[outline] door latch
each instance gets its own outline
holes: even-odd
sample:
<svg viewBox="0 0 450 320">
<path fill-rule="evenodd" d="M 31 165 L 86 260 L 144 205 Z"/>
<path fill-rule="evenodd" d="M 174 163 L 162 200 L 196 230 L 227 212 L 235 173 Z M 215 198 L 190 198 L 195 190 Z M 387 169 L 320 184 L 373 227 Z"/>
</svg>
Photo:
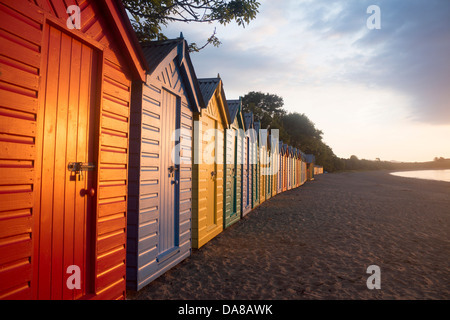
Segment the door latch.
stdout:
<svg viewBox="0 0 450 320">
<path fill-rule="evenodd" d="M 171 166 L 168 168 L 169 172 L 169 177 L 174 177 L 174 175 L 175 171 L 178 171 L 178 168 L 175 166 Z"/>
<path fill-rule="evenodd" d="M 78 174 L 78 181 L 82 180 L 82 172 L 85 171 L 93 171 L 96 167 L 94 163 L 73 162 L 72 162 L 69 162 L 68 167 L 68 169 L 71 173 L 74 172 L 76 177 Z"/>
</svg>

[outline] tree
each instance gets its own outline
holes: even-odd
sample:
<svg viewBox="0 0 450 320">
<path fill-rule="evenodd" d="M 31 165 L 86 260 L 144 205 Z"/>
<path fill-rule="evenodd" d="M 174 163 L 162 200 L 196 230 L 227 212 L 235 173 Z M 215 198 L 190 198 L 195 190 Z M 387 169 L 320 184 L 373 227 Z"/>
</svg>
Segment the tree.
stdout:
<svg viewBox="0 0 450 320">
<path fill-rule="evenodd" d="M 255 121 L 261 121 L 261 127 L 265 128 L 269 126 L 276 117 L 279 122 L 280 117 L 287 113 L 285 111 L 283 108 L 284 104 L 283 98 L 275 94 L 256 92 L 253 91 L 248 93 L 242 98 L 243 110 L 245 112 L 253 112 Z"/>
<path fill-rule="evenodd" d="M 162 26 L 166 26 L 171 22 L 179 21 L 184 22 L 188 22 L 208 23 L 217 22 L 223 25 L 227 25 L 233 21 L 243 27 L 256 17 L 260 3 L 255 0 L 232 0 L 228 1 L 224 0 L 123 0 L 124 6 L 132 17 L 131 22 L 139 40 L 143 42 L 154 40 L 163 40 L 168 38 L 162 32 Z M 190 51 L 199 51 L 207 45 L 212 44 L 219 47 L 220 42 L 216 35 L 216 29 L 213 33 L 207 40 L 205 45 L 198 47 L 196 43 L 190 43 Z"/>
<path fill-rule="evenodd" d="M 254 116 L 254 120 L 261 122 L 261 128 L 266 129 L 279 129 L 279 139 L 285 143 L 289 140 L 289 136 L 283 126 L 282 118 L 286 113 L 283 108 L 284 104 L 283 98 L 275 94 L 256 92 L 253 91 L 246 94 L 242 99 L 243 109 L 244 113 L 252 112 Z"/>
</svg>

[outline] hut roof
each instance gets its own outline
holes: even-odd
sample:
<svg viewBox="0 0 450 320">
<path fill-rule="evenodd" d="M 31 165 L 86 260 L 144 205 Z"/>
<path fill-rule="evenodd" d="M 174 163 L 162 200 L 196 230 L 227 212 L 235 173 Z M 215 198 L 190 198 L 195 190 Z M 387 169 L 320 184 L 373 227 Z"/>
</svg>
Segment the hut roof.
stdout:
<svg viewBox="0 0 450 320">
<path fill-rule="evenodd" d="M 207 107 L 214 94 L 216 90 L 220 90 L 219 95 L 220 93 L 222 107 L 227 125 L 231 124 L 229 108 L 228 108 L 222 80 L 219 75 L 215 78 L 206 78 L 198 79 L 199 86 L 205 103 L 205 107 Z"/>
<path fill-rule="evenodd" d="M 305 157 L 305 161 L 308 163 L 314 163 L 315 161 L 315 156 L 312 154 L 306 154 Z"/>
<path fill-rule="evenodd" d="M 202 92 L 203 98 L 206 104 L 210 101 L 221 80 L 220 78 L 206 78 L 202 79 L 199 79 L 199 84 L 201 92 Z"/>
<path fill-rule="evenodd" d="M 154 41 L 148 42 L 142 45 L 142 50 L 149 67 L 149 75 L 156 71 L 160 65 L 164 65 L 164 62 L 168 62 L 177 58 L 177 65 L 180 69 L 181 75 L 187 85 L 187 92 L 192 104 L 194 104 L 196 111 L 206 106 L 200 88 L 199 84 L 189 53 L 187 42 L 182 38 L 175 38 L 177 39 L 172 39 L 160 41 Z"/>
<path fill-rule="evenodd" d="M 173 49 L 178 47 L 184 40 L 180 38 L 175 39 L 159 41 L 153 41 L 142 44 L 142 49 L 149 66 L 149 73 L 153 73 L 162 61 L 171 53 Z"/>
<path fill-rule="evenodd" d="M 245 130 L 247 130 L 254 127 L 254 117 L 252 112 L 249 112 L 244 114 Z"/>
<path fill-rule="evenodd" d="M 233 123 L 239 110 L 241 103 L 241 101 L 239 100 L 227 100 L 228 108 L 229 108 L 230 116 L 231 123 Z"/>
</svg>

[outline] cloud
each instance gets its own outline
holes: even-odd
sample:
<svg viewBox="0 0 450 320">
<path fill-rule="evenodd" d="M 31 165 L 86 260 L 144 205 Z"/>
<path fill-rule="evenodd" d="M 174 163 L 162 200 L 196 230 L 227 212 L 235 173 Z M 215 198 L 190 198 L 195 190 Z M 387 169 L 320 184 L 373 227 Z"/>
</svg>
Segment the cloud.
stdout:
<svg viewBox="0 0 450 320">
<path fill-rule="evenodd" d="M 318 41 L 324 41 L 338 47 L 348 40 L 352 41 L 346 51 L 348 55 L 333 54 L 328 62 L 340 69 L 340 80 L 357 82 L 372 86 L 394 89 L 411 97 L 410 111 L 412 118 L 417 121 L 438 124 L 450 124 L 450 65 L 449 61 L 450 51 L 450 2 L 438 0 L 423 1 L 419 0 L 342 1 L 330 6 L 323 0 L 299 2 L 299 9 L 306 11 L 302 23 L 309 31 L 318 36 Z M 377 4 L 381 10 L 381 30 L 367 30 L 366 19 L 370 16 L 365 11 L 370 4 Z"/>
</svg>

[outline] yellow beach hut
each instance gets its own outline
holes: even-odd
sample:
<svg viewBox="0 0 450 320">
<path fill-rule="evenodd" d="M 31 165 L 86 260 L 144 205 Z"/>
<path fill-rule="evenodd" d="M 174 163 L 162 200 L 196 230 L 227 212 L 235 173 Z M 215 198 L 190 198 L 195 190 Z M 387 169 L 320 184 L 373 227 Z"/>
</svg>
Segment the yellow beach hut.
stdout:
<svg viewBox="0 0 450 320">
<path fill-rule="evenodd" d="M 199 248 L 223 231 L 223 203 L 224 167 L 223 163 L 224 155 L 224 129 L 228 127 L 230 123 L 230 116 L 228 109 L 222 81 L 219 76 L 216 78 L 199 79 L 199 85 L 206 107 L 199 113 L 194 115 L 194 150 L 193 183 L 192 190 L 193 194 L 192 213 L 192 244 L 193 248 Z"/>
<path fill-rule="evenodd" d="M 261 129 L 261 125 L 260 122 L 255 122 L 255 128 L 258 139 L 258 158 L 259 166 L 258 164 L 259 176 L 259 204 L 263 203 L 266 199 L 266 172 L 267 146 L 267 129 Z"/>
</svg>

